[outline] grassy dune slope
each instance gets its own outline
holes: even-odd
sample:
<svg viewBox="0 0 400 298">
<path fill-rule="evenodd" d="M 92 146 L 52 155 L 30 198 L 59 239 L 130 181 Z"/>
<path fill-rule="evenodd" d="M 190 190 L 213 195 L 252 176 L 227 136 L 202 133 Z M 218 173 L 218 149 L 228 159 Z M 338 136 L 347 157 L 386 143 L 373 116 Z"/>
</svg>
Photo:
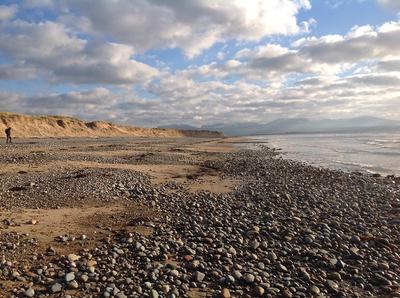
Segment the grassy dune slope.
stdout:
<svg viewBox="0 0 400 298">
<path fill-rule="evenodd" d="M 171 129 L 146 128 L 118 125 L 112 123 L 100 121 L 86 122 L 75 118 L 64 116 L 35 116 L 11 113 L 0 112 L 0 129 L 2 133 L 7 126 L 11 126 L 13 130 L 13 136 L 25 138 L 32 137 L 107 137 L 130 136 L 157 137 L 223 137 L 222 133 L 209 131 L 195 131 Z"/>
</svg>

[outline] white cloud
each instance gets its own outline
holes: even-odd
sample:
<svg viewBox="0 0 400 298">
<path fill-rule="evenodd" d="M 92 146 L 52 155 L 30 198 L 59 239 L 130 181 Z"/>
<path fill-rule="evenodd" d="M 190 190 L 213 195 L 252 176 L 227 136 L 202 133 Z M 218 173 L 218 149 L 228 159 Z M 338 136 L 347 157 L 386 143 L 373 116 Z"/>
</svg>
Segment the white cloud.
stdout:
<svg viewBox="0 0 400 298">
<path fill-rule="evenodd" d="M 389 8 L 395 9 L 396 11 L 400 11 L 400 2 L 397 0 L 378 0 L 379 3 Z"/>
<path fill-rule="evenodd" d="M 17 5 L 12 5 L 8 6 L 4 5 L 0 5 L 0 21 L 4 21 L 10 19 L 17 13 L 18 9 Z"/>
<path fill-rule="evenodd" d="M 7 65 L 0 65 L 0 80 L 18 80 L 22 78 L 26 80 L 35 78 L 37 74 L 36 69 L 33 67 L 24 65 L 23 63 L 19 63 L 21 64 Z"/>
<path fill-rule="evenodd" d="M 302 31 L 307 33 L 311 31 L 311 28 L 316 26 L 317 25 L 317 21 L 313 18 L 311 18 L 307 21 L 305 21 L 301 22 L 300 26 L 302 29 Z"/>
<path fill-rule="evenodd" d="M 42 64 L 61 63 L 59 61 L 74 60 L 77 53 L 83 50 L 87 42 L 72 35 L 68 31 L 65 27 L 59 24 L 49 21 L 38 23 L 33 23 L 17 20 L 9 24 L 3 26 L 0 36 L 0 50 L 9 56 L 15 59 L 25 61 L 29 61 Z"/>
<path fill-rule="evenodd" d="M 82 92 L 70 92 L 63 94 L 55 94 L 31 96 L 23 96 L 16 94 L 0 93 L 1 108 L 10 110 L 44 114 L 67 114 L 90 120 L 99 119 L 150 126 L 174 123 L 202 124 L 220 122 L 235 122 L 250 121 L 265 122 L 274 118 L 293 116 L 312 117 L 318 116 L 337 118 L 348 116 L 370 115 L 381 116 L 395 119 L 400 117 L 400 112 L 397 108 L 400 96 L 400 72 L 391 72 L 371 73 L 343 76 L 314 76 L 301 78 L 293 85 L 271 85 L 267 88 L 258 84 L 239 80 L 232 84 L 216 80 L 199 82 L 189 78 L 184 73 L 176 75 L 163 74 L 159 82 L 153 81 L 146 90 L 153 93 L 154 98 L 148 99 L 130 91 L 116 92 L 101 87 Z"/>
<path fill-rule="evenodd" d="M 375 29 L 375 30 L 368 26 L 361 27 L 357 27 L 350 31 L 347 35 L 342 37 L 338 36 L 333 37 L 329 36 L 318 38 L 310 38 L 304 39 L 296 45 L 300 45 L 300 53 L 305 56 L 310 58 L 317 62 L 332 63 L 330 64 L 347 62 L 351 63 L 369 59 L 379 59 L 390 56 L 400 56 L 400 22 L 391 22 L 383 25 Z"/>
<path fill-rule="evenodd" d="M 17 20 L 4 25 L 0 38 L 0 51 L 18 63 L 23 63 L 31 68 L 36 68 L 38 72 L 44 73 L 48 80 L 56 82 L 89 83 L 97 84 L 101 83 L 108 84 L 131 84 L 145 81 L 159 73 L 156 69 L 133 59 L 134 49 L 128 45 L 106 42 L 89 42 L 76 36 L 73 32 L 69 31 L 64 25 L 49 21 L 38 23 L 31 23 Z M 21 73 L 21 79 L 29 78 Z"/>
<path fill-rule="evenodd" d="M 89 0 L 63 0 L 56 2 L 41 0 L 26 0 L 18 7 L 0 7 L 0 53 L 2 60 L 0 67 L 0 80 L 32 79 L 47 80 L 51 91 L 53 84 L 74 90 L 76 84 L 84 84 L 88 90 L 25 96 L 17 93 L 0 92 L 0 109 L 44 114 L 68 114 L 86 119 L 101 119 L 153 126 L 170 123 L 200 123 L 250 121 L 265 122 L 275 117 L 321 115 L 329 117 L 353 116 L 374 113 L 391 118 L 400 117 L 398 106 L 400 94 L 400 22 L 389 22 L 380 26 L 356 26 L 345 35 L 307 36 L 288 44 L 289 39 L 271 38 L 261 44 L 260 40 L 277 35 L 289 35 L 308 32 L 314 23 L 313 19 L 299 24 L 296 17 L 300 10 L 310 8 L 308 0 L 234 1 L 183 0 L 165 1 L 158 0 L 118 1 L 98 0 L 95 5 Z M 197 61 L 208 61 L 201 65 L 192 65 L 178 69 L 166 65 L 167 61 L 160 61 L 156 51 L 145 51 L 163 48 L 180 48 L 190 58 L 213 46 L 217 45 Z M 53 20 L 36 21 L 43 6 L 59 16 Z M 24 9 L 36 16 L 24 20 L 16 18 L 18 9 Z M 245 47 L 235 54 L 230 46 L 224 41 L 235 41 Z M 149 61 L 160 70 L 141 61 Z"/>
<path fill-rule="evenodd" d="M 318 38 L 314 37 L 302 38 L 296 41 L 289 47 L 284 47 L 279 44 L 269 44 L 258 46 L 253 49 L 245 48 L 236 53 L 235 57 L 241 61 L 240 67 L 235 68 L 237 73 L 249 78 L 255 78 L 269 80 L 282 80 L 287 76 L 291 74 L 320 74 L 324 75 L 333 74 L 338 74 L 355 68 L 359 68 L 360 64 L 379 61 L 392 60 L 400 60 L 400 22 L 390 22 L 376 28 L 369 26 L 355 27 L 345 35 L 330 35 L 322 36 Z M 387 62 L 384 67 L 389 67 Z M 224 67 L 220 67 L 221 71 Z"/>
<path fill-rule="evenodd" d="M 15 112 L 16 111 L 26 112 L 26 111 L 21 105 L 21 104 L 24 100 L 24 98 L 21 94 L 13 92 L 9 92 L 0 90 L 0 110 L 3 111 Z"/>
<path fill-rule="evenodd" d="M 379 71 L 388 72 L 400 72 L 400 60 L 385 60 L 378 62 L 376 71 L 381 72 Z"/>
<path fill-rule="evenodd" d="M 355 116 L 373 114 L 390 118 L 400 118 L 400 110 L 393 108 L 400 97 L 400 51 L 396 50 L 400 47 L 400 30 L 399 23 L 393 22 L 375 28 L 368 26 L 352 28 L 347 35 L 331 35 L 299 40 L 291 47 L 285 47 L 279 44 L 269 44 L 258 46 L 253 49 L 246 48 L 236 53 L 235 59 L 224 62 L 216 62 L 180 71 L 174 76 L 168 76 L 159 83 L 152 84 L 149 90 L 161 99 L 168 98 L 170 104 L 169 111 L 174 119 L 173 107 L 179 107 L 179 116 L 190 122 L 194 113 L 205 122 L 232 122 L 242 119 L 257 121 L 265 121 L 266 116 L 273 117 L 299 116 L 313 117 L 317 114 L 327 117 Z M 239 79 L 230 84 L 223 81 L 231 75 L 236 75 Z"/>
<path fill-rule="evenodd" d="M 296 16 L 301 9 L 309 9 L 311 5 L 308 0 L 264 0 L 244 1 L 240 0 L 222 1 L 195 0 L 191 1 L 181 0 L 167 1 L 155 0 L 149 1 L 141 0 L 135 1 L 121 0 L 117 1 L 99 0 L 94 6 L 92 1 L 69 1 L 64 1 L 64 7 L 78 12 L 78 18 L 83 25 L 81 30 L 86 30 L 101 36 L 110 35 L 119 42 L 129 44 L 140 50 L 145 50 L 156 47 L 161 48 L 181 47 L 189 58 L 197 55 L 217 42 L 232 39 L 254 41 L 260 40 L 264 37 L 279 34 L 287 35 L 299 33 L 302 29 L 297 23 Z M 308 23 L 303 25 L 308 29 Z"/>
</svg>

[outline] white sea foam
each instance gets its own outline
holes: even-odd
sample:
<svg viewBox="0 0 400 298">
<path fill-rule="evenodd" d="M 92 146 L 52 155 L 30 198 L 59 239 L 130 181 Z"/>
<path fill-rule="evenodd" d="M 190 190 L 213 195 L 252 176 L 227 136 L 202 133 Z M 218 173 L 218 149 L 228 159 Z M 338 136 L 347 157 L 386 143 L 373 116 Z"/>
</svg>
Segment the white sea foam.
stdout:
<svg viewBox="0 0 400 298">
<path fill-rule="evenodd" d="M 254 137 L 257 141 L 264 140 L 270 141 L 268 145 L 277 148 L 282 148 L 285 153 L 284 158 L 296 159 L 307 162 L 314 165 L 349 171 L 358 171 L 362 172 L 400 175 L 400 134 L 386 133 L 378 134 L 330 134 L 276 135 L 260 136 Z"/>
</svg>

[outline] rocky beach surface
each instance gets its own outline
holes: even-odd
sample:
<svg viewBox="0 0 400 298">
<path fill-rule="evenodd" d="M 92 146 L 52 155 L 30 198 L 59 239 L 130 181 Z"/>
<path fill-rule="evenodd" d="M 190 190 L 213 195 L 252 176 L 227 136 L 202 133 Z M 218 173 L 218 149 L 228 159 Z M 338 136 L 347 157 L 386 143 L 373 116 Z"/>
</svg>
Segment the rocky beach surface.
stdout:
<svg viewBox="0 0 400 298">
<path fill-rule="evenodd" d="M 281 158 L 277 152 L 264 146 L 256 150 L 236 150 L 232 148 L 233 139 L 208 139 L 113 138 L 115 139 L 26 140 L 11 146 L 0 146 L 0 297 L 285 297 L 400 297 L 400 181 L 395 177 L 384 177 L 328 170 Z"/>
</svg>

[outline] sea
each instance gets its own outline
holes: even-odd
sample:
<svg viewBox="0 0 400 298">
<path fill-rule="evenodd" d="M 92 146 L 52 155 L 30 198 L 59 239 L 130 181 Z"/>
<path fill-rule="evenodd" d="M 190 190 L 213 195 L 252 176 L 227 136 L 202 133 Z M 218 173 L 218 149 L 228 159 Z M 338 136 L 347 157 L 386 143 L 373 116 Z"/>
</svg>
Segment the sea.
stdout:
<svg viewBox="0 0 400 298">
<path fill-rule="evenodd" d="M 400 130 L 399 132 L 383 133 L 363 133 L 351 134 L 347 133 L 335 134 L 326 133 L 322 134 L 292 134 L 253 136 L 248 136 L 245 147 L 256 147 L 261 145 L 281 149 L 283 158 L 299 160 L 315 166 L 347 171 L 349 172 L 356 171 L 366 173 L 378 173 L 384 175 L 391 175 L 400 176 Z"/>
</svg>

